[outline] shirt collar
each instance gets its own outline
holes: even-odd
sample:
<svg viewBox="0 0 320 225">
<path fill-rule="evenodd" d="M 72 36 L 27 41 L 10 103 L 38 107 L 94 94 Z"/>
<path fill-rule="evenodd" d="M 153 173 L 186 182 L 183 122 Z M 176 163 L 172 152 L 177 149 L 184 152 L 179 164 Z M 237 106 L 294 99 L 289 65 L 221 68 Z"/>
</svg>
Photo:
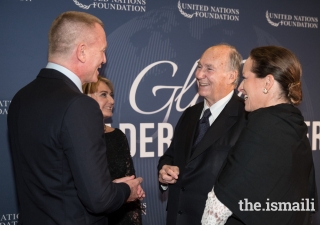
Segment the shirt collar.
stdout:
<svg viewBox="0 0 320 225">
<path fill-rule="evenodd" d="M 233 89 L 230 93 L 215 103 L 210 107 L 210 111 L 214 111 L 214 109 L 223 105 L 225 106 L 228 103 L 232 96 L 234 92 L 234 91 Z M 204 107 L 203 112 L 208 108 L 209 108 L 207 104 L 206 100 L 204 100 Z"/>
<path fill-rule="evenodd" d="M 233 96 L 234 91 L 233 89 L 230 93 L 215 103 L 210 107 L 211 115 L 209 118 L 210 125 L 212 124 L 219 115 L 224 108 Z M 206 100 L 204 100 L 204 105 L 203 110 L 201 114 L 200 118 L 202 118 L 204 111 L 209 108 L 206 102 Z"/>
<path fill-rule="evenodd" d="M 83 93 L 82 88 L 82 84 L 80 78 L 78 76 L 68 69 L 62 66 L 55 63 L 49 62 L 48 63 L 46 67 L 46 68 L 50 69 L 54 69 L 60 72 L 70 79 L 78 88 L 81 92 L 82 93 Z"/>
</svg>

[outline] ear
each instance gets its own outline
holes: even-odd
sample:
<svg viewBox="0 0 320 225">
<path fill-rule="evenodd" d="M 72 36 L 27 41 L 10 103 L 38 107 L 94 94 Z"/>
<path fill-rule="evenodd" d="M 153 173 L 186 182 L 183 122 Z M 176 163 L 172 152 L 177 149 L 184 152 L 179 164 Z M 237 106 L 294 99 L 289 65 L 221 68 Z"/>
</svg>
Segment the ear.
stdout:
<svg viewBox="0 0 320 225">
<path fill-rule="evenodd" d="M 82 62 L 82 63 L 86 62 L 86 45 L 84 43 L 80 43 L 77 47 L 77 56 L 78 60 Z"/>
<path fill-rule="evenodd" d="M 236 80 L 238 76 L 238 71 L 230 71 L 229 74 L 229 79 L 228 77 L 229 81 L 228 83 L 230 84 L 234 84 L 234 83 Z"/>
<path fill-rule="evenodd" d="M 274 84 L 275 80 L 274 81 L 274 76 L 271 74 L 270 74 L 266 76 L 265 79 L 265 87 L 267 90 L 268 91 L 271 89 Z"/>
</svg>

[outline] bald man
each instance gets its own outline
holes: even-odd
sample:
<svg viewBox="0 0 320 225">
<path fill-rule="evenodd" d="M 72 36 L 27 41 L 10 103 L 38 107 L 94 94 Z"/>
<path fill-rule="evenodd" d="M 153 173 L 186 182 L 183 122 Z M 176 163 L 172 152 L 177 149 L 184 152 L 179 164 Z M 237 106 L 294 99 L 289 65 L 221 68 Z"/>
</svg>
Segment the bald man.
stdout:
<svg viewBox="0 0 320 225">
<path fill-rule="evenodd" d="M 167 225 L 200 225 L 202 215 L 204 210 L 208 192 L 210 192 L 218 175 L 220 169 L 227 156 L 228 152 L 237 140 L 240 133 L 245 124 L 245 113 L 243 100 L 237 96 L 234 90 L 237 86 L 239 78 L 239 73 L 242 57 L 233 46 L 225 44 L 220 44 L 209 48 L 203 53 L 199 61 L 195 75 L 197 82 L 199 95 L 205 100 L 187 109 L 180 118 L 176 126 L 173 139 L 170 146 L 163 156 L 160 158 L 158 166 L 160 190 L 163 192 L 168 190 L 169 194 L 167 206 Z M 207 124 L 204 129 L 203 124 Z"/>
</svg>

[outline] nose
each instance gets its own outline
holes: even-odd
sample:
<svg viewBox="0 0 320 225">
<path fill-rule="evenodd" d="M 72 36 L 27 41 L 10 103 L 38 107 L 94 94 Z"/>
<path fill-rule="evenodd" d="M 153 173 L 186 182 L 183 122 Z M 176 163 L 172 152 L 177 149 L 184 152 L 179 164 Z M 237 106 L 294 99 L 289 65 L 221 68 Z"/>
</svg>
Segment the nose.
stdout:
<svg viewBox="0 0 320 225">
<path fill-rule="evenodd" d="M 202 79 L 205 77 L 205 74 L 202 68 L 197 68 L 196 71 L 195 76 L 197 80 Z"/>
<path fill-rule="evenodd" d="M 108 101 L 110 104 L 114 105 L 114 99 L 111 95 L 107 95 L 109 96 Z"/>
<path fill-rule="evenodd" d="M 239 92 L 243 93 L 243 81 L 242 81 L 239 86 L 238 89 Z"/>
<path fill-rule="evenodd" d="M 107 60 L 106 57 L 106 53 L 103 54 L 103 59 L 102 64 L 105 64 Z"/>
</svg>

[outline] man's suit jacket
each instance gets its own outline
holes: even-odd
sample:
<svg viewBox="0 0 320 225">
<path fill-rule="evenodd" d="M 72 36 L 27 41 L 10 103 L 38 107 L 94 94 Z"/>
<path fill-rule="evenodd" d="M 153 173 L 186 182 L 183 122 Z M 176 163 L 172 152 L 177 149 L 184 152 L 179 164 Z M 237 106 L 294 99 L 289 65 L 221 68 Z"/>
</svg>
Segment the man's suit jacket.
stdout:
<svg viewBox="0 0 320 225">
<path fill-rule="evenodd" d="M 221 167 L 230 149 L 235 143 L 240 133 L 246 122 L 243 100 L 234 93 L 232 97 L 220 114 L 212 124 L 201 141 L 196 147 L 191 157 L 191 152 L 194 136 L 199 118 L 203 109 L 203 101 L 189 108 L 183 113 L 176 126 L 173 139 L 170 146 L 163 156 L 159 159 L 158 171 L 164 164 L 178 166 L 180 171 L 179 177 L 177 183 L 173 185 L 169 185 L 169 194 L 167 208 L 167 225 L 196 225 L 201 224 L 201 220 L 208 194 L 212 189 Z"/>
<path fill-rule="evenodd" d="M 101 111 L 96 101 L 81 93 L 74 83 L 62 73 L 52 69 L 42 69 L 36 79 L 19 91 L 12 100 L 8 114 L 8 128 L 14 168 L 19 205 L 19 224 L 27 225 L 32 224 L 44 224 L 48 225 L 55 224 L 73 225 L 96 224 L 108 224 L 105 214 L 119 208 L 126 200 L 131 192 L 128 184 L 113 184 L 107 167 L 106 147 L 103 135 L 103 119 Z"/>
</svg>

